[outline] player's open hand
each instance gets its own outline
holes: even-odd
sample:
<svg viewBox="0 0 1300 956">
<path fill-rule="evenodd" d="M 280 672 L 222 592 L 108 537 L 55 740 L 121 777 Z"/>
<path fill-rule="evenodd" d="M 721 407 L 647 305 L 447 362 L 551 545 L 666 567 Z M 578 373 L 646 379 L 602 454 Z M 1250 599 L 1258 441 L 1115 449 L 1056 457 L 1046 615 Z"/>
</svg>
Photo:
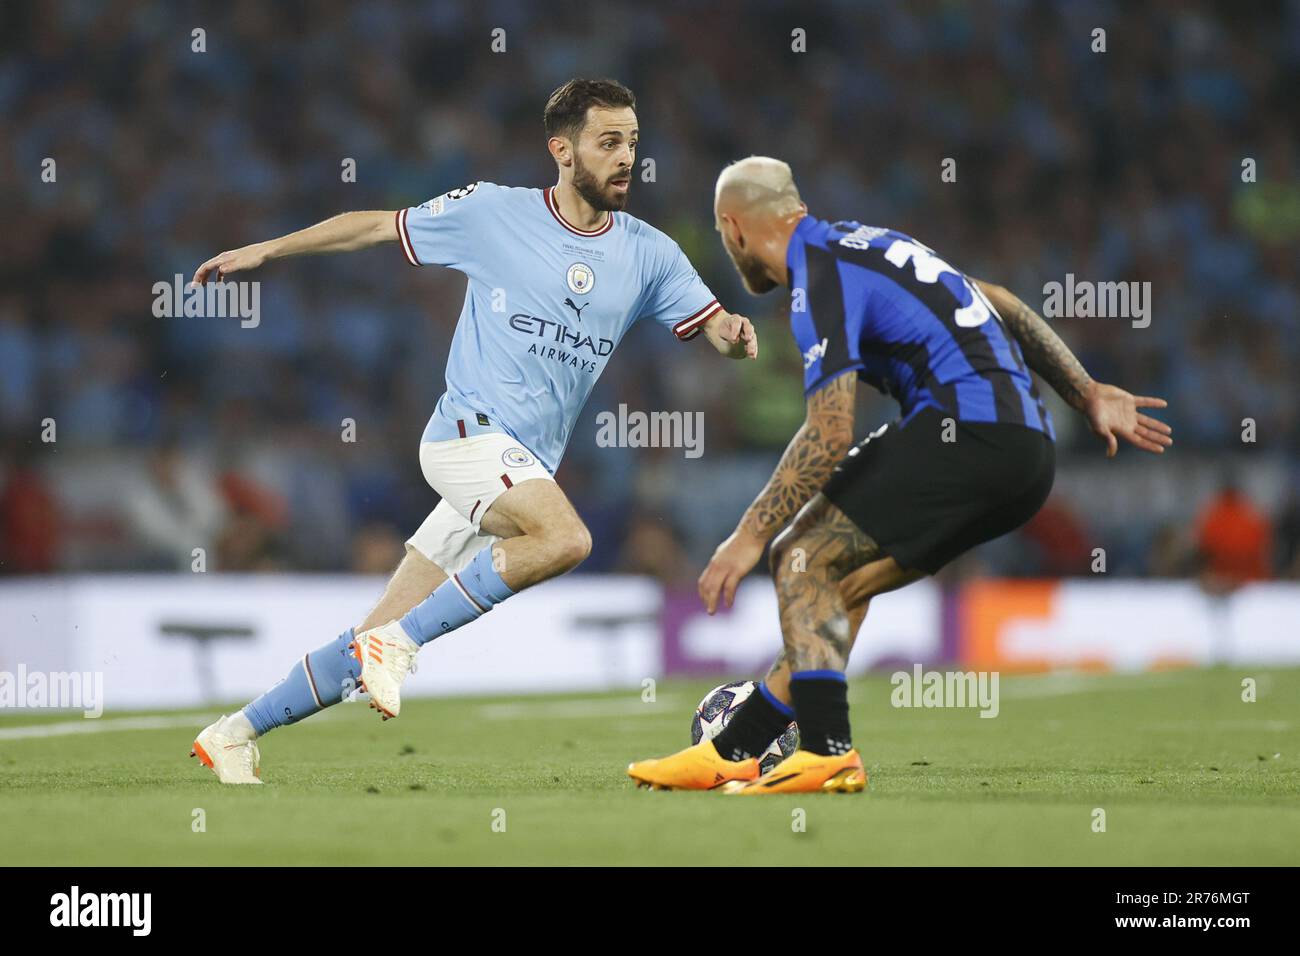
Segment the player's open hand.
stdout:
<svg viewBox="0 0 1300 956">
<path fill-rule="evenodd" d="M 220 253 L 203 263 L 196 271 L 192 280 L 193 285 L 204 285 L 211 276 L 220 283 L 228 274 L 259 268 L 267 258 L 263 245 L 259 243 Z"/>
<path fill-rule="evenodd" d="M 719 351 L 731 358 L 740 359 L 744 358 L 757 359 L 758 345 L 756 333 L 750 320 L 746 317 L 724 311 L 717 314 L 705 324 L 704 329 L 707 336 Z"/>
<path fill-rule="evenodd" d="M 1166 408 L 1167 402 L 1160 398 L 1137 396 L 1115 386 L 1093 381 L 1085 396 L 1082 409 L 1092 431 L 1107 443 L 1107 457 L 1113 457 L 1118 449 L 1118 439 L 1122 438 L 1131 444 L 1145 451 L 1160 454 L 1173 443 L 1171 426 L 1139 411 L 1143 408 Z"/>
<path fill-rule="evenodd" d="M 738 583 L 755 565 L 761 557 L 766 543 L 743 530 L 737 530 L 718 547 L 698 582 L 698 590 L 708 614 L 713 615 L 719 606 L 732 607 Z"/>
</svg>

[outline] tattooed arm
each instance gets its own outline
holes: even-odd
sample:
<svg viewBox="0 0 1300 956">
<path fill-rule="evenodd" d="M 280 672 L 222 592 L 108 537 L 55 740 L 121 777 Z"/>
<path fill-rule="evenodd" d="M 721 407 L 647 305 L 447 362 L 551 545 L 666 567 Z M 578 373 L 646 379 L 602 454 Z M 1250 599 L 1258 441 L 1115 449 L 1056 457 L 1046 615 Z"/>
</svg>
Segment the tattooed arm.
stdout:
<svg viewBox="0 0 1300 956">
<path fill-rule="evenodd" d="M 805 421 L 789 444 L 767 484 L 742 517 L 739 528 L 766 543 L 791 520 L 828 479 L 835 465 L 847 453 L 853 438 L 856 373 L 850 372 L 840 375 L 809 397 Z"/>
<path fill-rule="evenodd" d="M 1107 444 L 1107 457 L 1115 456 L 1119 437 L 1144 450 L 1159 453 L 1172 444 L 1170 426 L 1137 410 L 1141 408 L 1164 408 L 1167 403 L 1162 399 L 1133 395 L 1115 386 L 1093 381 L 1068 347 L 1042 318 L 1014 294 L 1000 286 L 980 280 L 974 280 L 1002 318 L 1004 324 L 1019 343 L 1029 367 L 1051 385 L 1061 398 L 1087 418 L 1091 430 Z"/>
<path fill-rule="evenodd" d="M 699 592 L 708 612 L 713 615 L 720 603 L 731 607 L 738 582 L 756 565 L 767 544 L 819 490 L 852 443 L 857 375 L 850 371 L 838 376 L 809 398 L 806 419 L 786 449 L 769 481 L 744 514 L 735 532 L 719 546 L 699 581 Z"/>
<path fill-rule="evenodd" d="M 1019 343 L 1029 367 L 1047 381 L 1063 400 L 1078 410 L 1082 410 L 1088 388 L 1093 381 L 1076 357 L 1044 319 L 1006 288 L 979 280 L 975 280 L 981 290 L 1002 317 L 1004 324 Z"/>
</svg>

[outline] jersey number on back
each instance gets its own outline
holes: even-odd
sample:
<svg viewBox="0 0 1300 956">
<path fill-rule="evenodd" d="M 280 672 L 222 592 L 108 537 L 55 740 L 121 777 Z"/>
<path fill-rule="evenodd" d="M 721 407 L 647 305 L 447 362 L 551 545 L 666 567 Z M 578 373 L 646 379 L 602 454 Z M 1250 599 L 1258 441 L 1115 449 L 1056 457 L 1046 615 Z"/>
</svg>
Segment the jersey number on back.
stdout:
<svg viewBox="0 0 1300 956">
<path fill-rule="evenodd" d="M 897 267 L 904 268 L 911 261 L 916 280 L 929 284 L 936 283 L 942 273 L 951 273 L 960 277 L 960 273 L 934 254 L 932 250 L 913 242 L 902 240 L 894 240 L 884 254 L 885 259 Z M 960 327 L 970 328 L 980 326 L 991 317 L 992 311 L 978 287 L 962 278 L 966 285 L 971 289 L 973 297 L 971 305 L 954 310 L 954 321 Z"/>
</svg>

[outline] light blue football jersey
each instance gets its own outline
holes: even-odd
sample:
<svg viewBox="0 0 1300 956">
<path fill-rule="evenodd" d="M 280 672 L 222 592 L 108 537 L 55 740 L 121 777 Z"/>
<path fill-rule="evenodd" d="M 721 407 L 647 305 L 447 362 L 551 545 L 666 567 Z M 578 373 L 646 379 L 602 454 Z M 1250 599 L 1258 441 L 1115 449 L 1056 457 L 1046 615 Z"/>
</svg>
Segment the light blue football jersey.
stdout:
<svg viewBox="0 0 1300 956">
<path fill-rule="evenodd" d="M 623 212 L 610 212 L 604 227 L 585 232 L 563 220 L 550 189 L 506 187 L 480 181 L 396 213 L 402 250 L 413 265 L 444 265 L 467 275 L 468 287 L 446 365 L 446 388 L 424 432 L 423 441 L 438 441 L 490 432 L 508 433 L 533 452 L 552 474 L 558 466 L 578 416 L 615 347 L 635 321 L 649 318 L 671 329 L 682 340 L 692 339 L 721 307 L 677 245 L 662 232 Z"/>
</svg>

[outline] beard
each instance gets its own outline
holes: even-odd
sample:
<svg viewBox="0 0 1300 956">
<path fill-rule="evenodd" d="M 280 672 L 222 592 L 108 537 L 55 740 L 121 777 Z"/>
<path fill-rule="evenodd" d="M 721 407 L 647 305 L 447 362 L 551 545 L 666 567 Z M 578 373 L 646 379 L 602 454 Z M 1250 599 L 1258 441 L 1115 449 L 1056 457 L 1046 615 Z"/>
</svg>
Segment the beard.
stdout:
<svg viewBox="0 0 1300 956">
<path fill-rule="evenodd" d="M 745 288 L 753 295 L 762 295 L 776 287 L 776 282 L 767 276 L 764 265 L 755 255 L 726 248 L 728 253 L 742 279 Z"/>
<path fill-rule="evenodd" d="M 600 183 L 590 169 L 585 166 L 575 150 L 572 185 L 580 197 L 596 211 L 620 211 L 625 208 L 630 192 L 631 170 L 614 175 L 609 179 L 627 178 L 629 183 L 629 191 L 625 193 L 618 193 L 609 186 L 609 180 Z"/>
</svg>

